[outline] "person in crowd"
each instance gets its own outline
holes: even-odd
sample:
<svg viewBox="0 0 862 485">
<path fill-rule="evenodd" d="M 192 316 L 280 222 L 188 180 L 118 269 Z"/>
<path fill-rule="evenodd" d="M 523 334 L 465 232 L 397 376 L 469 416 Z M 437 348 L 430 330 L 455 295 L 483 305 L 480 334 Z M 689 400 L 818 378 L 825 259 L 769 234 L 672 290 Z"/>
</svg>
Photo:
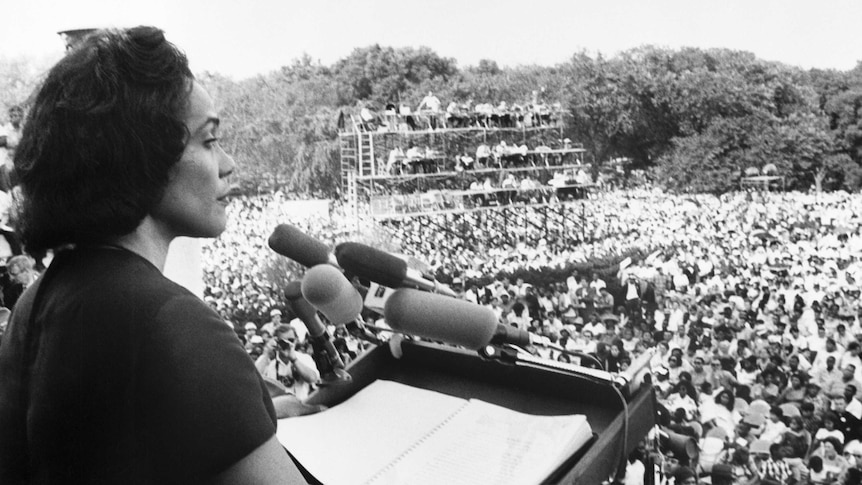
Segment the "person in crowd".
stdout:
<svg viewBox="0 0 862 485">
<path fill-rule="evenodd" d="M 718 463 L 726 464 L 730 466 L 733 477 L 734 484 L 747 485 L 755 485 L 759 480 L 758 470 L 753 458 L 751 457 L 747 447 L 738 447 L 736 448 L 728 448 L 720 459 L 719 457 Z"/>
<path fill-rule="evenodd" d="M 807 478 L 805 483 L 812 485 L 825 485 L 834 481 L 830 478 L 830 474 L 825 470 L 822 457 L 817 456 L 812 456 L 808 461 L 806 473 Z"/>
<path fill-rule="evenodd" d="M 792 475 L 792 470 L 785 460 L 782 446 L 776 443 L 772 443 L 769 448 L 769 458 L 761 463 L 758 472 L 762 484 L 767 480 L 771 480 L 779 484 L 784 484 L 788 482 Z"/>
<path fill-rule="evenodd" d="M 275 357 L 270 359 L 262 376 L 281 382 L 289 393 L 300 399 L 305 399 L 320 380 L 320 375 L 311 356 L 297 348 L 298 339 L 296 331 L 289 325 L 281 324 L 275 331 L 273 339 L 275 343 Z"/>
<path fill-rule="evenodd" d="M 248 322 L 243 326 L 244 332 L 240 337 L 241 341 L 246 345 L 253 344 L 252 339 L 257 336 L 258 329 L 257 325 L 253 322 Z"/>
<path fill-rule="evenodd" d="M 689 381 L 683 381 L 676 384 L 673 392 L 665 401 L 665 406 L 673 412 L 679 410 L 683 410 L 683 416 L 686 421 L 691 421 L 700 416 L 697 402 L 694 395 L 695 392 Z"/>
<path fill-rule="evenodd" d="M 17 178 L 15 175 L 13 162 L 15 150 L 18 145 L 22 135 L 24 114 L 24 108 L 19 105 L 13 105 L 8 108 L 8 122 L 4 125 L 0 126 L 0 191 L 9 193 L 17 183 Z"/>
<path fill-rule="evenodd" d="M 779 405 L 789 403 L 798 406 L 801 404 L 804 399 L 806 392 L 807 375 L 803 373 L 794 373 L 790 375 L 789 381 L 789 385 L 783 389 L 777 397 L 775 403 Z"/>
<path fill-rule="evenodd" d="M 840 430 L 844 436 L 843 443 L 854 439 L 862 438 L 862 421 L 846 409 L 850 399 L 846 396 L 842 395 L 832 401 L 832 412 L 837 416 L 836 428 Z"/>
<path fill-rule="evenodd" d="M 439 98 L 432 93 L 430 90 L 427 95 L 422 99 L 416 109 L 416 112 L 420 112 L 424 111 L 427 112 L 429 127 L 431 129 L 437 129 L 440 121 L 439 116 L 442 104 Z"/>
<path fill-rule="evenodd" d="M 0 483 L 302 483 L 303 477 L 275 437 L 276 413 L 264 382 L 231 328 L 205 302 L 161 274 L 170 242 L 177 236 L 214 237 L 225 231 L 227 198 L 235 162 L 218 144 L 219 117 L 211 97 L 191 73 L 185 56 L 154 27 L 96 31 L 49 70 L 36 95 L 15 154 L 15 169 L 23 192 L 19 225 L 27 251 L 56 250 L 44 275 L 22 293 L 0 348 Z"/>
<path fill-rule="evenodd" d="M 21 254 L 10 258 L 6 265 L 6 271 L 9 279 L 7 284 L 4 285 L 3 292 L 3 303 L 6 308 L 13 308 L 24 290 L 29 287 L 36 281 L 40 274 L 35 268 L 35 262 L 33 258 L 28 255 Z"/>
<path fill-rule="evenodd" d="M 275 330 L 281 325 L 282 311 L 277 308 L 270 311 L 270 321 L 260 327 L 260 331 L 263 335 L 264 332 L 267 336 L 275 336 Z"/>
<path fill-rule="evenodd" d="M 790 418 L 790 424 L 787 430 L 783 434 L 778 444 L 782 447 L 784 456 L 788 458 L 804 458 L 811 444 L 812 438 L 810 432 L 804 428 L 804 423 L 801 416 L 794 416 Z"/>
<path fill-rule="evenodd" d="M 835 480 L 847 471 L 850 464 L 842 455 L 843 451 L 843 443 L 833 437 L 827 437 L 822 442 L 820 447 L 814 451 L 814 456 L 820 457 L 822 461 L 824 470 L 828 480 Z"/>
</svg>

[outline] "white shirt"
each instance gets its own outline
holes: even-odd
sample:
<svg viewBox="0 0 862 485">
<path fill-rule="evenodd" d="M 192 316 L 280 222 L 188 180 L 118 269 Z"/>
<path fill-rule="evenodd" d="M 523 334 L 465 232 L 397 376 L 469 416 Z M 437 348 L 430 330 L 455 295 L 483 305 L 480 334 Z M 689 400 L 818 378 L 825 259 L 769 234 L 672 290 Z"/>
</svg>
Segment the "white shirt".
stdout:
<svg viewBox="0 0 862 485">
<path fill-rule="evenodd" d="M 22 130 L 20 129 L 16 130 L 10 122 L 4 125 L 0 125 L 0 136 L 6 136 L 6 147 L 0 148 L 0 165 L 7 164 L 11 169 L 12 165 L 12 156 L 14 152 L 14 148 L 17 146 L 21 136 Z"/>
<path fill-rule="evenodd" d="M 846 406 L 846 411 L 858 419 L 862 419 L 862 403 L 858 399 L 854 397 Z"/>
<path fill-rule="evenodd" d="M 598 292 L 603 288 L 604 288 L 608 287 L 605 281 L 599 278 L 595 280 L 591 281 L 589 286 L 593 288 Z"/>
<path fill-rule="evenodd" d="M 417 110 L 421 109 L 423 106 L 429 110 L 435 112 L 440 111 L 441 105 L 441 101 L 431 93 L 423 98 L 418 109 Z"/>
<path fill-rule="evenodd" d="M 624 485 L 644 485 L 645 467 L 643 463 L 639 460 L 635 460 L 634 462 L 627 463 L 626 469 L 626 473 L 624 481 Z"/>
<path fill-rule="evenodd" d="M 293 372 L 293 364 L 281 362 L 277 357 L 270 361 L 263 373 L 264 377 L 277 380 L 281 377 L 286 376 Z M 311 383 L 305 381 L 301 379 L 295 379 L 293 385 L 288 387 L 288 391 L 294 394 L 297 398 L 301 400 L 306 398 L 312 389 Z M 316 364 L 311 356 L 302 352 L 295 352 L 297 359 L 302 361 L 302 363 L 317 372 Z M 315 380 L 319 380 L 319 376 Z"/>
</svg>

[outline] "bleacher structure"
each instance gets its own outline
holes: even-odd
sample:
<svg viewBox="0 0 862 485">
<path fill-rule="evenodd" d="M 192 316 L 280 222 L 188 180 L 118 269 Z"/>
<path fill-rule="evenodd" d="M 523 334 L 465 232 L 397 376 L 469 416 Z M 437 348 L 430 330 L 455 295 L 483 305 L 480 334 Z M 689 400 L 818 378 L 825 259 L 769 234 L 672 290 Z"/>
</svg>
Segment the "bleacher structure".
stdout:
<svg viewBox="0 0 862 485">
<path fill-rule="evenodd" d="M 584 163 L 585 148 L 564 138 L 563 112 L 557 112 L 550 122 L 535 126 L 505 126 L 481 125 L 447 127 L 442 113 L 434 130 L 424 125 L 411 130 L 401 123 L 373 125 L 361 120 L 359 116 L 348 116 L 339 134 L 341 185 L 347 208 L 357 221 L 394 228 L 406 219 L 414 219 L 458 238 L 469 238 L 468 223 L 478 218 L 485 223 L 500 226 L 502 234 L 512 234 L 507 228 L 533 225 L 543 230 L 562 227 L 579 233 L 582 229 L 585 215 L 579 199 L 595 187 L 590 184 L 569 184 L 558 190 L 547 183 L 562 173 L 573 174 L 577 171 L 590 171 L 590 166 Z M 480 143 L 492 147 L 501 143 L 516 147 L 542 147 L 542 151 L 531 151 L 525 159 L 530 161 L 514 166 L 496 165 L 469 169 L 457 168 L 459 155 L 474 155 Z M 388 154 L 397 147 L 406 152 L 411 147 L 422 148 L 423 152 L 432 154 L 422 161 L 429 167 L 424 170 L 392 170 Z M 510 190 L 499 188 L 483 191 L 468 190 L 472 182 L 488 180 L 498 188 L 503 177 L 509 175 L 534 179 L 538 186 L 532 190 Z M 564 190 L 568 197 L 558 197 Z"/>
</svg>

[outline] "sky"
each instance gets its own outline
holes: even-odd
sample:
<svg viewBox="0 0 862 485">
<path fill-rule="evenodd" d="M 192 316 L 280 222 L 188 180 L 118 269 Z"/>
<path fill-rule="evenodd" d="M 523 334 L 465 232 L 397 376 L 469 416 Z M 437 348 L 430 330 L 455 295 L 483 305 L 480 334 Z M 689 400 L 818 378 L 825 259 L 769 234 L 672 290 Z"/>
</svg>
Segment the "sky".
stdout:
<svg viewBox="0 0 862 485">
<path fill-rule="evenodd" d="M 477 64 L 480 59 L 494 60 L 501 66 L 537 64 L 549 66 L 566 62 L 576 51 L 608 57 L 643 44 L 675 49 L 682 47 L 727 48 L 752 52 L 760 58 L 805 68 L 851 70 L 862 57 L 861 27 L 862 0 L 552 0 L 302 0 L 153 0 L 129 2 L 101 0 L 23 0 L 0 0 L 0 6 L 9 3 L 0 32 L 0 58 L 28 58 L 47 63 L 62 56 L 63 43 L 57 31 L 89 27 L 155 25 L 165 30 L 168 38 L 188 54 L 193 72 L 214 71 L 238 80 L 277 69 L 306 54 L 328 66 L 359 48 L 375 44 L 394 47 L 430 47 L 440 56 L 455 58 L 460 68 Z"/>
</svg>

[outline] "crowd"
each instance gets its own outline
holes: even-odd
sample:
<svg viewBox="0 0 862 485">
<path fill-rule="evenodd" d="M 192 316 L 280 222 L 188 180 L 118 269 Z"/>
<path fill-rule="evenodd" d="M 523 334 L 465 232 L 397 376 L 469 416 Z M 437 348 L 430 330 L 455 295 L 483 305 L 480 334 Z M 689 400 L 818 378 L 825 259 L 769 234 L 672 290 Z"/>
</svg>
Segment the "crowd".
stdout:
<svg viewBox="0 0 862 485">
<path fill-rule="evenodd" d="M 772 478 L 778 483 L 860 483 L 856 455 L 862 457 L 862 383 L 860 282 L 862 278 L 862 198 L 857 194 L 767 194 L 737 193 L 720 196 L 675 196 L 645 192 L 634 198 L 607 192 L 588 202 L 585 221 L 589 238 L 559 241 L 530 238 L 531 225 L 515 228 L 520 242 L 494 245 L 501 240 L 498 228 L 476 225 L 470 239 L 430 233 L 408 222 L 400 225 L 401 243 L 465 289 L 465 298 L 495 309 L 503 322 L 545 335 L 571 352 L 592 354 L 608 370 L 622 370 L 644 351 L 654 352 L 651 363 L 668 436 L 688 435 L 700 443 L 700 459 L 694 463 L 689 456 L 674 456 L 686 466 L 679 470 L 724 476 L 729 469 L 734 483 L 753 483 Z M 606 281 L 594 274 L 573 274 L 563 281 L 534 285 L 522 280 L 498 279 L 487 285 L 470 284 L 482 276 L 511 272 L 524 267 L 538 269 L 598 258 L 631 247 L 651 248 L 653 254 L 636 264 L 623 260 L 619 274 Z M 569 354 L 536 349 L 550 359 L 572 360 Z"/>
<path fill-rule="evenodd" d="M 567 164 L 582 165 L 581 158 L 582 148 L 572 146 L 570 139 L 566 138 L 553 145 L 560 145 L 552 148 L 542 140 L 531 148 L 525 143 L 517 144 L 502 140 L 492 146 L 484 142 L 478 144 L 473 155 L 467 150 L 448 160 L 445 153 L 427 146 L 421 147 L 409 142 L 406 149 L 400 145 L 394 146 L 389 152 L 384 166 L 382 158 L 378 163 L 378 173 L 393 175 L 463 172 L 472 170 L 493 169 L 551 167 Z"/>
<path fill-rule="evenodd" d="M 579 362 L 578 354 L 590 354 L 608 370 L 623 370 L 642 353 L 650 351 L 658 398 L 663 410 L 660 435 L 671 442 L 688 435 L 700 444 L 697 460 L 666 447 L 656 448 L 665 464 L 676 464 L 681 475 L 690 470 L 719 484 L 726 473 L 733 475 L 731 483 L 756 483 L 777 476 L 778 483 L 858 483 L 860 469 L 855 456 L 862 456 L 862 383 L 860 281 L 862 277 L 862 197 L 858 194 L 750 193 L 678 196 L 645 189 L 637 191 L 596 193 L 583 201 L 585 217 L 579 230 L 523 224 L 516 227 L 488 223 L 480 214 L 465 214 L 470 231 L 431 231 L 428 225 L 408 220 L 393 228 L 392 244 L 405 254 L 426 262 L 429 269 L 473 302 L 493 308 L 502 322 L 544 335 L 567 350 L 533 349 L 547 358 Z M 335 244 L 351 236 L 341 216 L 303 220 L 278 210 L 280 195 L 237 201 L 232 219 L 238 226 L 207 248 L 209 301 L 220 310 L 240 308 L 262 312 L 284 307 L 279 291 L 252 272 L 267 249 L 264 241 L 275 225 L 289 219 L 313 237 Z M 649 256 L 638 261 L 621 260 L 618 274 L 571 273 L 561 281 L 530 283 L 528 278 L 497 277 L 524 269 L 541 270 L 623 255 L 632 248 L 648 249 Z M 339 346 L 349 358 L 362 351 L 362 344 L 339 329 Z M 385 326 L 374 314 L 368 322 Z"/>
<path fill-rule="evenodd" d="M 362 105 L 353 121 L 363 131 L 391 132 L 396 131 L 434 130 L 442 128 L 527 128 L 556 125 L 560 120 L 562 109 L 561 103 L 548 103 L 542 100 L 538 92 L 534 91 L 530 100 L 523 102 L 475 102 L 470 98 L 459 102 L 454 100 L 445 105 L 433 92 L 429 91 L 415 108 L 403 102 L 397 104 L 388 102 L 382 110 L 369 103 Z M 348 129 L 344 113 L 342 113 L 338 123 L 342 131 Z"/>
</svg>

